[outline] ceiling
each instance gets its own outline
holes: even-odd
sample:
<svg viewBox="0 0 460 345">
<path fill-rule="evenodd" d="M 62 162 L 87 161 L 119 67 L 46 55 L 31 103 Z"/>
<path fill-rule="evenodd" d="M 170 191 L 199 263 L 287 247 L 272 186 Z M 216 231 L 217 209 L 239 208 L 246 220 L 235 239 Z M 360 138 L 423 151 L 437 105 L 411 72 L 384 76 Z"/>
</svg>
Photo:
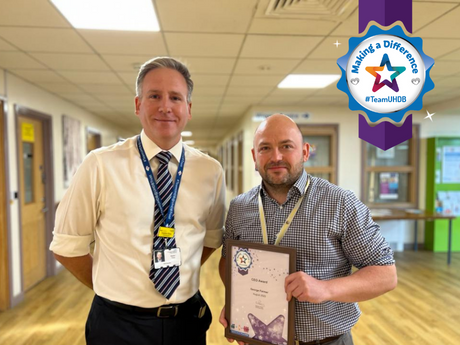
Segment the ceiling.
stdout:
<svg viewBox="0 0 460 345">
<path fill-rule="evenodd" d="M 274 0 L 153 0 L 162 32 L 129 32 L 74 29 L 48 0 L 0 0 L 0 67 L 94 114 L 137 132 L 140 128 L 138 120 L 134 115 L 134 87 L 138 65 L 155 56 L 166 55 L 178 58 L 189 66 L 195 85 L 192 112 L 193 117 L 186 128 L 194 132 L 192 138 L 200 147 L 208 147 L 216 144 L 252 105 L 292 106 L 331 105 L 347 107 L 348 97 L 337 89 L 335 83 L 324 89 L 289 90 L 277 88 L 277 84 L 289 73 L 341 73 L 335 61 L 348 52 L 348 38 L 358 35 L 358 0 L 296 1 L 297 6 L 279 11 L 269 10 Z M 424 39 L 424 52 L 436 60 L 431 75 L 437 87 L 425 96 L 424 105 L 456 100 L 460 94 L 460 0 L 413 1 L 413 35 Z M 331 3 L 341 7 L 343 11 L 331 9 Z M 316 4 L 312 11 L 310 4 Z"/>
</svg>

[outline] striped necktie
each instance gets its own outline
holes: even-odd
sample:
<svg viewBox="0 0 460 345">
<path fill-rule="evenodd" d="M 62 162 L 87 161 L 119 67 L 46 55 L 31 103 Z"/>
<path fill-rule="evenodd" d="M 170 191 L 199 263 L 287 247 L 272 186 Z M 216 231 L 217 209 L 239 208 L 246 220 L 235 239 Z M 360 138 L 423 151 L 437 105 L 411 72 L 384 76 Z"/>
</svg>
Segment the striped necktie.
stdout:
<svg viewBox="0 0 460 345">
<path fill-rule="evenodd" d="M 171 238 L 163 238 L 158 236 L 159 227 L 164 225 L 164 220 L 159 208 L 155 206 L 154 221 L 154 240 L 151 265 L 149 277 L 153 282 L 157 290 L 168 299 L 172 296 L 177 288 L 180 284 L 179 267 L 177 266 L 155 269 L 154 266 L 154 251 L 167 248 L 175 248 L 176 246 L 175 235 Z M 173 185 L 172 179 L 168 169 L 168 164 L 172 156 L 170 152 L 166 151 L 162 151 L 155 156 L 159 161 L 159 166 L 156 181 L 157 186 L 161 199 L 165 217 L 169 211 L 170 201 L 172 195 Z M 174 216 L 170 224 L 165 224 L 168 226 L 174 228 Z M 167 240 L 167 244 L 165 244 L 165 240 Z"/>
</svg>

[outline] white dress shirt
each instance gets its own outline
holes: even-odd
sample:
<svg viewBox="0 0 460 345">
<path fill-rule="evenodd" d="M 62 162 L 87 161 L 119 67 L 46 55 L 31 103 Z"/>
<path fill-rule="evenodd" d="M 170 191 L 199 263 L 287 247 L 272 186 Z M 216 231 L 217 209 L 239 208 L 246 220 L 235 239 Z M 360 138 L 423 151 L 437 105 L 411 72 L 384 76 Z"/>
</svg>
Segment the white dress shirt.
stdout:
<svg viewBox="0 0 460 345">
<path fill-rule="evenodd" d="M 181 252 L 180 285 L 169 301 L 157 291 L 149 277 L 152 255 L 155 201 L 136 144 L 137 136 L 111 146 L 93 151 L 87 156 L 72 179 L 71 184 L 60 203 L 57 211 L 53 240 L 49 248 L 56 254 L 67 257 L 76 257 L 88 254 L 90 243 L 95 240 L 92 277 L 95 294 L 125 304 L 149 308 L 171 303 L 182 303 L 196 293 L 199 287 L 200 261 L 203 247 L 217 248 L 221 245 L 225 212 L 225 185 L 222 167 L 216 160 L 180 142 L 169 150 L 173 156 L 169 164 L 169 170 L 174 181 L 184 145 L 186 161 L 175 207 L 175 230 L 176 243 Z M 141 138 L 144 149 L 155 175 L 159 164 L 154 156 L 162 150 L 142 132 Z"/>
</svg>

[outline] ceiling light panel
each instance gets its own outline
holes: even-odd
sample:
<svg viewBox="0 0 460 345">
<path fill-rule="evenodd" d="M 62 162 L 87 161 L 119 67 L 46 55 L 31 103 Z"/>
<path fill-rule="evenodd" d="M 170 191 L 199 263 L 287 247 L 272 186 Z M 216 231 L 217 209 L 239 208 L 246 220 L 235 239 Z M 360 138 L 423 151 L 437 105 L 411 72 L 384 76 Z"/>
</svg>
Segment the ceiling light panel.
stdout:
<svg viewBox="0 0 460 345">
<path fill-rule="evenodd" d="M 133 31 L 160 31 L 158 21 L 151 0 L 80 0 L 76 1 L 66 0 L 50 0 L 71 24 L 74 28 L 81 29 L 110 30 Z"/>
<path fill-rule="evenodd" d="M 340 78 L 340 75 L 330 74 L 332 75 L 312 74 L 289 74 L 278 86 L 278 88 L 324 88 L 336 81 Z"/>
</svg>

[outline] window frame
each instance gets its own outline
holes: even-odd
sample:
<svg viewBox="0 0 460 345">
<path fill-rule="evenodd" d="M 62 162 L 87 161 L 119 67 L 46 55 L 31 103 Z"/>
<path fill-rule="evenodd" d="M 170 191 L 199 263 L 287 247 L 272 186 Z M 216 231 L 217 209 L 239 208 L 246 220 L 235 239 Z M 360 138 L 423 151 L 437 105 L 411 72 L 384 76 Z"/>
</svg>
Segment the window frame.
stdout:
<svg viewBox="0 0 460 345">
<path fill-rule="evenodd" d="M 339 124 L 297 124 L 303 136 L 307 136 L 307 143 L 309 137 L 316 136 L 323 136 L 327 135 L 331 136 L 329 158 L 330 165 L 322 167 L 305 167 L 306 172 L 310 174 L 321 173 L 327 173 L 330 177 L 329 181 L 337 186 L 338 180 L 338 146 L 339 134 L 338 132 L 339 128 Z"/>
<path fill-rule="evenodd" d="M 402 209 L 409 208 L 418 208 L 418 199 L 419 195 L 418 191 L 419 179 L 419 165 L 420 159 L 419 155 L 420 147 L 420 124 L 412 124 L 412 138 L 409 139 L 409 164 L 404 166 L 400 165 L 392 166 L 367 166 L 367 142 L 362 139 L 361 148 L 361 200 L 370 208 Z M 407 194 L 409 198 L 409 202 L 388 202 L 384 203 L 380 202 L 370 202 L 368 199 L 369 194 L 367 189 L 368 173 L 382 173 L 380 172 L 399 173 L 408 173 L 408 190 Z"/>
</svg>

